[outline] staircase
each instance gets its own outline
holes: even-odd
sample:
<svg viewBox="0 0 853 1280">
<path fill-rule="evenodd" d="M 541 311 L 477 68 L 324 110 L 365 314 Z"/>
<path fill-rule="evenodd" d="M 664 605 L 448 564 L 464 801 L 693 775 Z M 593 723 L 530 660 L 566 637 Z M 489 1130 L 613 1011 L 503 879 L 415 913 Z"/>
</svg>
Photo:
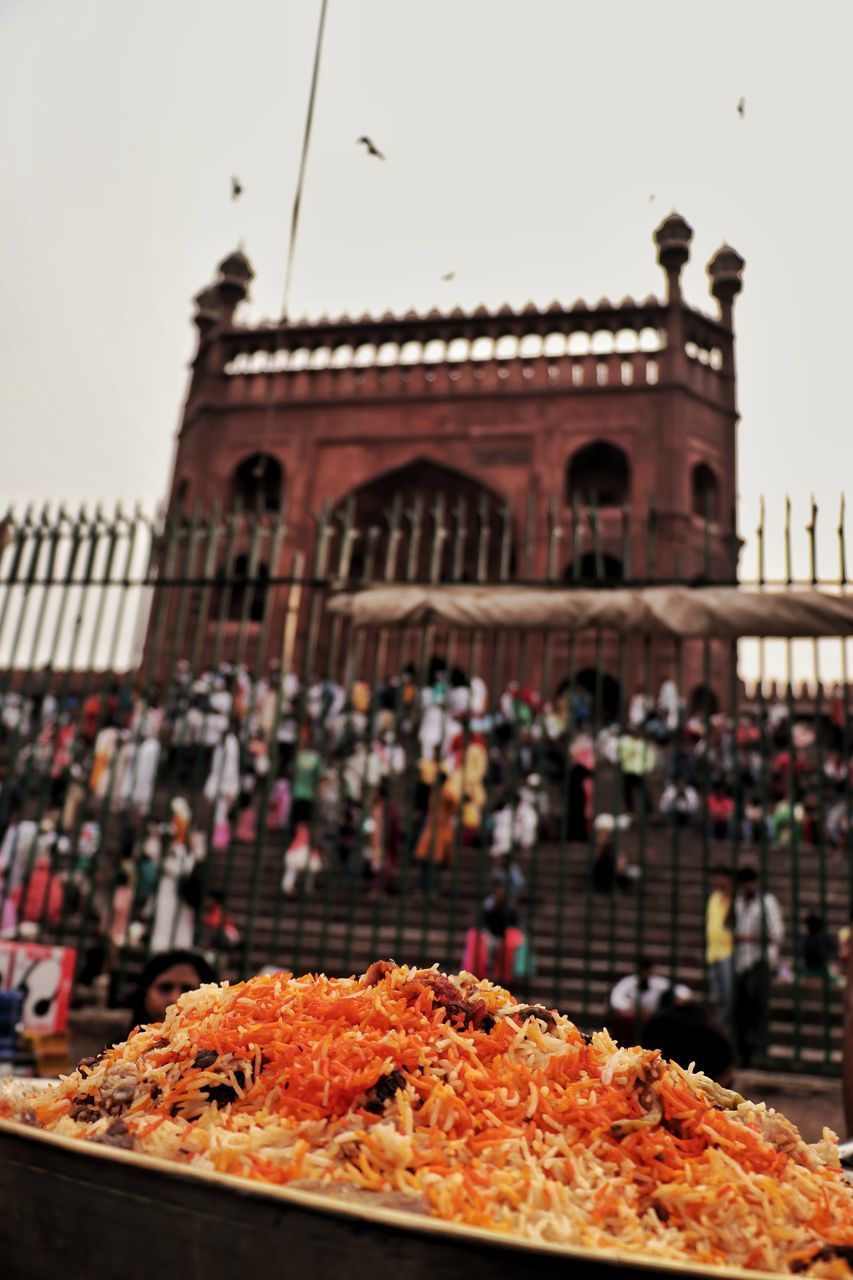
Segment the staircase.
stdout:
<svg viewBox="0 0 853 1280">
<path fill-rule="evenodd" d="M 543 843 L 527 860 L 525 915 L 536 958 L 536 974 L 521 995 L 561 1007 L 583 1026 L 600 1025 L 613 982 L 633 969 L 638 954 L 650 955 L 662 970 L 703 995 L 704 908 L 707 886 L 703 877 L 704 841 L 696 832 L 679 832 L 675 842 L 669 828 L 648 827 L 641 850 L 637 832 L 629 834 L 625 848 L 630 860 L 644 869 L 632 891 L 600 896 L 589 887 L 590 848 L 574 844 Z M 371 893 L 368 884 L 344 867 L 327 867 L 310 894 L 302 884 L 291 899 L 280 894 L 281 857 L 268 845 L 257 867 L 254 847 L 233 845 L 227 872 L 225 854 L 213 855 L 211 885 L 230 875 L 230 909 L 248 945 L 246 973 L 272 963 L 296 972 L 319 970 L 338 975 L 361 971 L 376 958 L 392 956 L 400 962 L 454 969 L 460 966 L 466 929 L 476 920 L 477 904 L 486 893 L 490 868 L 487 850 L 461 848 L 456 868 L 445 870 L 437 890 L 427 897 L 417 892 L 417 867 L 399 867 L 391 892 Z M 768 1065 L 797 1070 L 838 1071 L 844 991 L 827 980 L 803 978 L 800 982 L 774 981 L 770 1013 Z M 842 852 L 800 848 L 797 853 L 799 883 L 795 903 L 792 850 L 783 848 L 766 850 L 766 887 L 780 899 L 787 929 L 781 956 L 792 965 L 804 917 L 812 910 L 824 918 L 831 937 L 848 921 L 848 872 Z M 707 863 L 731 857 L 730 845 L 707 842 Z M 254 927 L 246 934 L 253 874 L 258 878 Z M 741 849 L 740 860 L 760 865 L 760 850 Z"/>
</svg>

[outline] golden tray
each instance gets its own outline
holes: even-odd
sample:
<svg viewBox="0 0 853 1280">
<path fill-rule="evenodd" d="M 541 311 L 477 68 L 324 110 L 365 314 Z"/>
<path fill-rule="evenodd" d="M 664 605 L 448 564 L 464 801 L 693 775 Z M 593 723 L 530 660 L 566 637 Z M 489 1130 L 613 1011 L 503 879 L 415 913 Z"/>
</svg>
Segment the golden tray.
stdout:
<svg viewBox="0 0 853 1280">
<path fill-rule="evenodd" d="M 598 1280 L 651 1280 L 652 1276 L 758 1280 L 769 1273 L 650 1260 L 633 1255 L 533 1242 L 370 1202 L 369 1194 L 353 1203 L 302 1188 L 273 1186 L 118 1149 L 84 1143 L 0 1119 L 0 1279 L 7 1280 L 268 1280 L 465 1280 L 554 1280 L 588 1276 Z"/>
</svg>

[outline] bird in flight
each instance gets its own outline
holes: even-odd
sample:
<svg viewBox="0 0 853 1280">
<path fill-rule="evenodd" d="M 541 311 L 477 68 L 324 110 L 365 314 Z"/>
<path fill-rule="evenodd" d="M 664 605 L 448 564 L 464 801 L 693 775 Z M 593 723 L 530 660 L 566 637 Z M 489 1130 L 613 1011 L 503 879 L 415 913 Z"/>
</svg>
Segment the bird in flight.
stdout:
<svg viewBox="0 0 853 1280">
<path fill-rule="evenodd" d="M 455 271 L 450 271 L 441 276 L 441 282 L 451 282 L 455 277 Z"/>
<path fill-rule="evenodd" d="M 237 200 L 243 192 L 243 188 L 238 178 L 232 175 L 231 182 L 231 197 L 233 201 Z"/>
<path fill-rule="evenodd" d="M 381 160 L 386 160 L 384 154 L 378 149 L 370 138 L 366 136 L 362 136 L 356 140 L 356 145 L 364 145 L 367 154 Z"/>
<path fill-rule="evenodd" d="M 741 97 L 738 102 L 737 107 L 737 112 L 740 117 L 743 118 L 745 117 L 745 98 Z"/>
</svg>

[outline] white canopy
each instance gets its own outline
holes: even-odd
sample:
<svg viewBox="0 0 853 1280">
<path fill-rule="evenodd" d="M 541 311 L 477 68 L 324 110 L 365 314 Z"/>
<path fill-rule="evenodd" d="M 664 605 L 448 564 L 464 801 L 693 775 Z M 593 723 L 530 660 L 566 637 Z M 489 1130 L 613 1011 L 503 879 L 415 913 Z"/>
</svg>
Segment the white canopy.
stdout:
<svg viewBox="0 0 853 1280">
<path fill-rule="evenodd" d="M 508 585 L 490 586 L 453 585 L 447 586 L 384 585 L 333 595 L 327 605 L 332 612 L 351 617 L 356 626 L 412 626 L 434 621 L 466 629 L 500 629 L 574 632 L 600 628 L 622 633 L 669 635 L 685 638 L 798 637 L 847 636 L 853 634 L 853 597 L 812 590 L 765 591 L 738 587 L 669 587 L 574 589 Z"/>
</svg>

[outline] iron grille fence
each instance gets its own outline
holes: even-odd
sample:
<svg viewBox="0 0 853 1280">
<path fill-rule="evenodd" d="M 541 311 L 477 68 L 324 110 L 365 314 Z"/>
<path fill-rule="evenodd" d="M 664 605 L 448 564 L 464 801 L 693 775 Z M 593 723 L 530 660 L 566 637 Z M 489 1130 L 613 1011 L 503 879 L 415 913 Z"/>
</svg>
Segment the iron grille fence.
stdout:
<svg viewBox="0 0 853 1280">
<path fill-rule="evenodd" d="M 777 956 L 764 911 L 757 954 L 771 962 L 754 1011 L 754 1060 L 783 1068 L 838 1071 L 844 951 L 851 899 L 848 639 L 692 640 L 598 631 L 563 634 L 426 624 L 359 628 L 327 606 L 331 595 L 380 583 L 595 586 L 750 582 L 766 590 L 846 592 L 844 511 L 834 531 L 836 572 L 818 575 L 818 514 L 812 503 L 804 542 L 797 548 L 789 504 L 773 560 L 762 513 L 747 572 L 741 540 L 712 510 L 677 521 L 662 512 L 588 505 L 515 512 L 492 497 L 436 493 L 361 511 L 354 501 L 316 514 L 312 528 L 288 530 L 284 509 L 142 513 L 33 510 L 3 520 L 0 562 L 2 921 L 3 934 L 75 947 L 80 985 L 108 973 L 113 1001 L 123 1002 L 149 952 L 179 941 L 203 947 L 224 975 L 242 977 L 265 965 L 346 973 L 386 954 L 411 963 L 483 966 L 529 997 L 563 1006 L 585 1027 L 606 1020 L 610 988 L 645 956 L 700 1001 L 714 998 L 704 931 L 713 867 L 756 868 L 760 890 L 778 900 L 786 928 Z"/>
</svg>

